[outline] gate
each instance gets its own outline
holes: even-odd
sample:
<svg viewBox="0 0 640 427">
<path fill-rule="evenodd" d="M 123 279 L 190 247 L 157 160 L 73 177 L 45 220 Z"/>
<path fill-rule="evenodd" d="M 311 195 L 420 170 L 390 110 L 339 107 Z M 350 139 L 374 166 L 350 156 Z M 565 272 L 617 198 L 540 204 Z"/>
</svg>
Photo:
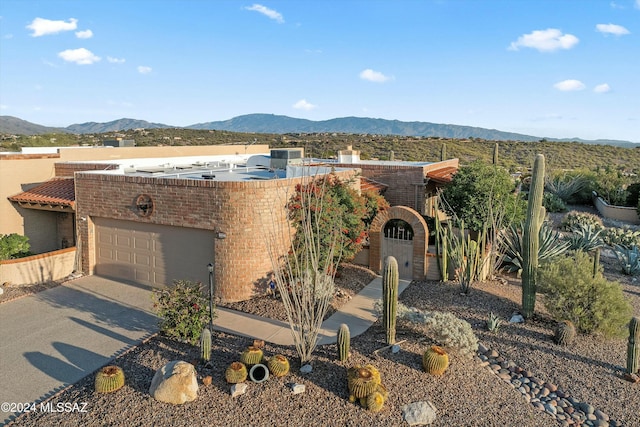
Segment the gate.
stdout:
<svg viewBox="0 0 640 427">
<path fill-rule="evenodd" d="M 413 257 L 413 238 L 414 234 L 413 230 L 409 224 L 403 220 L 399 219 L 392 219 L 385 224 L 381 250 L 382 260 L 386 259 L 387 256 L 392 256 L 397 259 L 399 276 L 402 279 L 413 280 L 413 267 L 412 263 Z"/>
</svg>

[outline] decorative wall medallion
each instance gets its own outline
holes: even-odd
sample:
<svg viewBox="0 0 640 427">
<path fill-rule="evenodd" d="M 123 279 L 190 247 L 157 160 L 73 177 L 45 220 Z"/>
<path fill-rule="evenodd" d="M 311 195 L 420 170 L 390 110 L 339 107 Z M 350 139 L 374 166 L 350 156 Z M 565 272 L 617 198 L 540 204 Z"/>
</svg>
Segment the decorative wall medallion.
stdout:
<svg viewBox="0 0 640 427">
<path fill-rule="evenodd" d="M 147 194 L 141 194 L 136 198 L 135 205 L 138 215 L 144 217 L 148 217 L 153 213 L 154 205 L 152 198 Z"/>
</svg>

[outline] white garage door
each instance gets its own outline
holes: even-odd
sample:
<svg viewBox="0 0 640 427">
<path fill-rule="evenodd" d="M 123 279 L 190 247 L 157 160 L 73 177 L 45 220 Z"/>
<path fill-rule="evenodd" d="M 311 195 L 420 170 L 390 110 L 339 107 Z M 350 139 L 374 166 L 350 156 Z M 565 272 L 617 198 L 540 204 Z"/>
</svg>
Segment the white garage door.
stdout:
<svg viewBox="0 0 640 427">
<path fill-rule="evenodd" d="M 208 272 L 207 265 L 213 260 L 213 231 L 206 230 L 150 224 L 101 218 L 96 218 L 96 261 L 95 274 L 152 286 L 160 287 L 171 283 L 177 279 L 183 279 L 208 283 Z"/>
</svg>

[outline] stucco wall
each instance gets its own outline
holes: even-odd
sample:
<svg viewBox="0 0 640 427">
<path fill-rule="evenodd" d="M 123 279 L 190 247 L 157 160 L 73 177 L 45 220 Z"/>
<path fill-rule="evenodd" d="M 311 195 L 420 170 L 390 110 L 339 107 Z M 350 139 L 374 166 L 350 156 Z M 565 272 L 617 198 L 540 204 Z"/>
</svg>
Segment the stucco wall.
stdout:
<svg viewBox="0 0 640 427">
<path fill-rule="evenodd" d="M 78 234 L 82 249 L 82 269 L 85 274 L 93 274 L 95 263 L 95 232 L 92 217 L 110 218 L 136 222 L 222 231 L 227 235 L 226 240 L 218 240 L 215 245 L 215 274 L 217 285 L 217 295 L 225 301 L 237 301 L 250 298 L 273 269 L 266 245 L 271 241 L 270 235 L 280 230 L 288 231 L 285 204 L 300 179 L 289 179 L 235 182 L 107 175 L 91 173 L 76 173 L 76 207 Z M 148 217 L 139 217 L 133 205 L 139 194 L 149 194 L 154 202 L 154 213 Z M 348 179 L 356 174 L 355 170 L 336 172 L 342 179 Z M 276 245 L 281 254 L 286 254 L 289 249 L 280 238 Z M 359 179 L 353 184 L 359 186 Z"/>
<path fill-rule="evenodd" d="M 637 211 L 637 208 L 633 207 L 627 207 L 610 205 L 594 192 L 593 195 L 593 202 L 600 215 L 606 218 L 622 221 L 631 224 L 640 224 L 640 218 Z"/>
<path fill-rule="evenodd" d="M 68 276 L 74 271 L 76 250 L 74 247 L 64 249 L 28 257 L 11 260 L 6 260 L 0 261 L 0 283 L 9 283 L 13 286 L 19 286 L 49 282 L 63 279 Z"/>
</svg>

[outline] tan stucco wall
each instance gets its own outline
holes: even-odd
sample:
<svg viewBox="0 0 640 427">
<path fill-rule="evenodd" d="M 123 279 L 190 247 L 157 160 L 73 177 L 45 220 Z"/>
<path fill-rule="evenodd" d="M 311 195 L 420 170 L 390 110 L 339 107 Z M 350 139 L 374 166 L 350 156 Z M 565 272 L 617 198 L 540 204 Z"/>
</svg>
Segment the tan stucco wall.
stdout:
<svg viewBox="0 0 640 427">
<path fill-rule="evenodd" d="M 594 195 L 593 200 L 594 204 L 601 216 L 609 219 L 613 219 L 631 224 L 640 224 L 640 218 L 637 211 L 637 208 L 633 207 L 627 207 L 610 205 L 602 198 Z"/>
<path fill-rule="evenodd" d="M 255 154 L 269 152 L 268 145 L 255 144 L 250 146 L 240 145 L 143 147 L 126 147 L 116 148 L 94 147 L 86 148 L 76 147 L 60 148 L 58 154 L 0 154 L 0 234 L 16 233 L 30 237 L 33 252 L 41 252 L 51 250 L 56 239 L 56 231 L 55 214 L 46 212 L 36 213 L 29 209 L 22 209 L 6 199 L 20 193 L 50 179 L 55 176 L 54 165 L 59 162 L 126 159 L 131 158 L 146 158 L 240 154 Z M 41 217 L 48 214 L 52 216 L 52 222 L 42 222 Z"/>
<path fill-rule="evenodd" d="M 12 286 L 18 286 L 42 283 L 61 280 L 70 275 L 74 271 L 76 250 L 74 246 L 73 247 L 43 254 L 12 260 L 0 261 L 0 284 L 8 283 Z"/>
</svg>

